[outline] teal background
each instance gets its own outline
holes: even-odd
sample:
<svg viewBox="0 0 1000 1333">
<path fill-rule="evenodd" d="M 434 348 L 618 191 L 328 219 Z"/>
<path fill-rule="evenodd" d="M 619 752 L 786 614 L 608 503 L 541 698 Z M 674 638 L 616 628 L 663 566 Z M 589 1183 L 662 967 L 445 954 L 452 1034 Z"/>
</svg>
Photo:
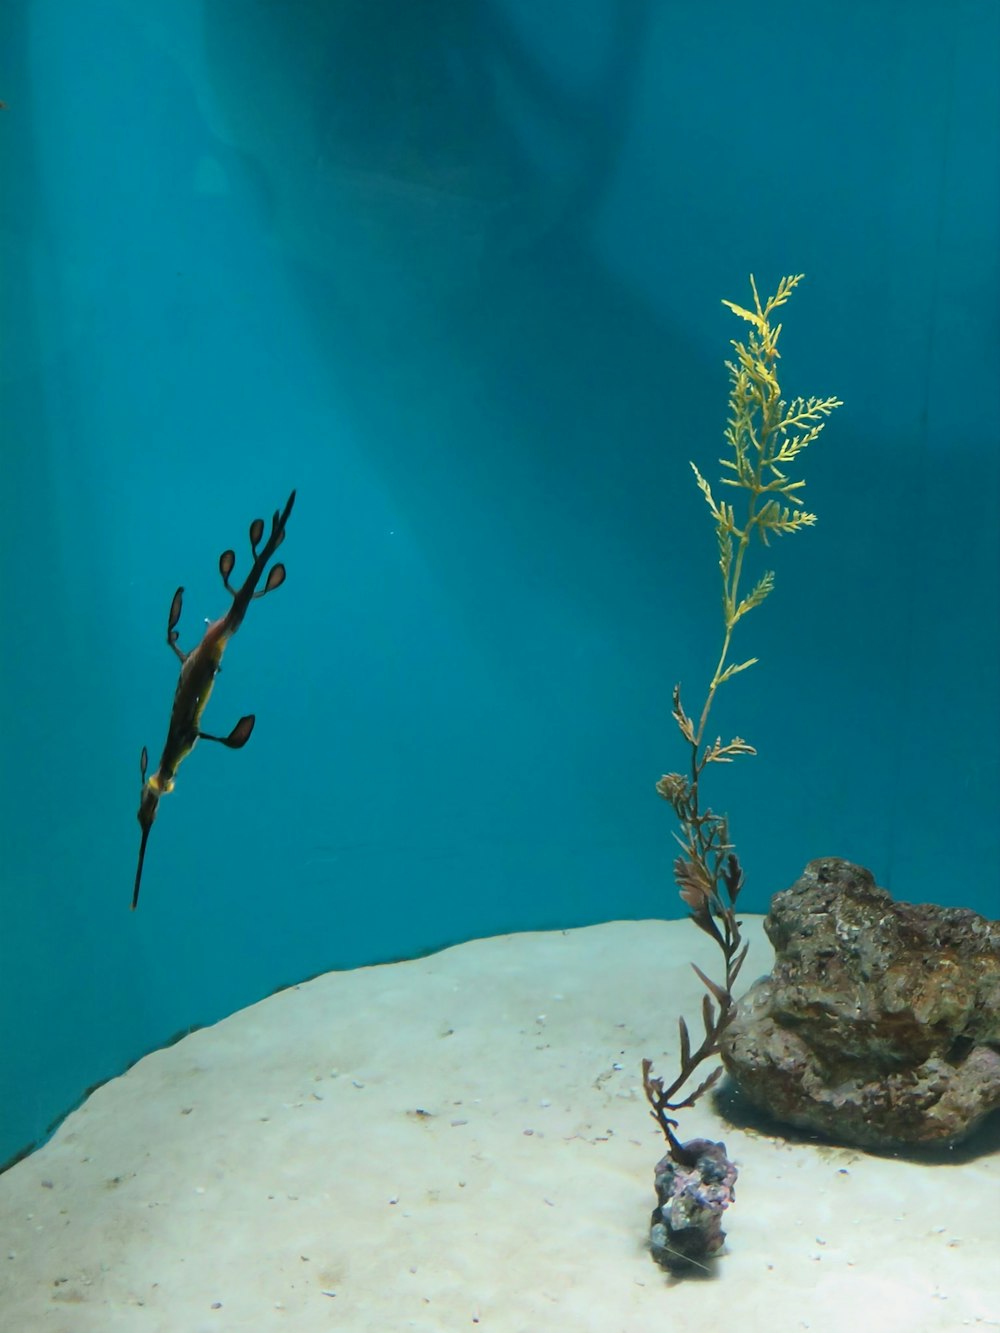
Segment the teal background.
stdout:
<svg viewBox="0 0 1000 1333">
<path fill-rule="evenodd" d="M 672 820 L 653 783 L 683 761 L 668 702 L 676 679 L 694 708 L 713 666 L 720 635 L 715 539 L 687 461 L 714 477 L 725 417 L 727 340 L 743 331 L 719 299 L 746 300 L 749 272 L 770 292 L 783 272 L 807 272 L 785 318 L 783 384 L 789 394 L 836 394 L 846 402 L 804 464 L 818 527 L 774 546 L 774 598 L 743 625 L 736 652 L 761 659 L 719 696 L 717 729 L 753 740 L 759 756 L 713 774 L 712 805 L 727 809 L 748 876 L 745 909 L 760 912 L 814 855 L 861 860 L 898 896 L 1000 912 L 998 896 L 998 166 L 1000 7 L 991 0 L 676 3 L 672 0 L 281 0 L 7 0 L 0 10 L 0 210 L 3 631 L 0 980 L 0 1161 L 37 1139 L 82 1093 L 152 1047 L 311 973 L 401 957 L 484 934 L 681 913 L 670 875 Z M 227 605 L 215 562 L 229 545 L 246 571 L 248 521 L 281 505 L 294 484 L 300 493 L 284 547 L 288 584 L 252 610 L 228 655 L 205 721 L 220 732 L 254 710 L 258 729 L 242 754 L 200 746 L 153 828 L 139 913 L 127 911 L 138 841 L 139 748 L 161 749 L 177 669 L 163 641 L 173 588 L 186 585 L 182 646 Z"/>
</svg>

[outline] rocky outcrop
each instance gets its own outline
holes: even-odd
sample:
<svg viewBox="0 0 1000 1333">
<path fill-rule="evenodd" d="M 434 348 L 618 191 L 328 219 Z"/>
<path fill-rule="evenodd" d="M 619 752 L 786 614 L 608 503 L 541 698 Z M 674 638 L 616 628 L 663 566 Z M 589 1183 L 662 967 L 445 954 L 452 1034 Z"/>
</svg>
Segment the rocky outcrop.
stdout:
<svg viewBox="0 0 1000 1333">
<path fill-rule="evenodd" d="M 1000 924 L 967 910 L 895 902 L 866 869 L 834 857 L 812 861 L 793 887 L 774 896 L 764 927 L 777 953 L 772 974 L 751 986 L 722 1038 L 722 1056 L 728 1072 L 751 1102 L 775 1118 L 849 1144 L 877 1148 L 953 1143 L 968 1135 L 1000 1102 Z"/>
</svg>

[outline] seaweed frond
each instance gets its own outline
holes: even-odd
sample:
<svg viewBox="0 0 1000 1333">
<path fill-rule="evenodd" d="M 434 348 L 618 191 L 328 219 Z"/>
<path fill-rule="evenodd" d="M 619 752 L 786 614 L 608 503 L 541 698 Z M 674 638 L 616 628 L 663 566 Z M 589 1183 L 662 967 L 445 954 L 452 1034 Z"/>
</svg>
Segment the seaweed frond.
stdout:
<svg viewBox="0 0 1000 1333">
<path fill-rule="evenodd" d="M 724 980 L 717 983 L 692 964 L 705 988 L 702 1013 L 704 1037 L 693 1049 L 686 1021 L 680 1017 L 680 1073 L 669 1086 L 652 1074 L 651 1061 L 643 1061 L 643 1083 L 653 1113 L 678 1161 L 684 1161 L 684 1148 L 674 1134 L 677 1124 L 671 1113 L 692 1106 L 719 1078 L 721 1066 L 684 1097 L 683 1088 L 702 1063 L 719 1052 L 721 1037 L 734 1012 L 733 988 L 747 952 L 734 910 L 744 875 L 730 840 L 727 817 L 701 807 L 701 780 L 707 765 L 757 753 L 753 746 L 738 736 L 727 742 L 705 739 L 709 717 L 718 687 L 759 660 L 729 661 L 734 627 L 769 596 L 774 587 L 774 571 L 764 570 L 748 593 L 741 593 L 747 555 L 755 534 L 766 548 L 770 537 L 791 534 L 816 523 L 816 515 L 803 509 L 800 494 L 806 482 L 790 475 L 790 467 L 820 435 L 830 414 L 842 404 L 835 397 L 783 399 L 777 371 L 782 324 L 772 322 L 771 315 L 786 303 L 804 275 L 782 277 L 775 294 L 762 303 L 751 274 L 752 310 L 724 300 L 723 304 L 751 326 L 745 341 L 733 340 L 734 359 L 726 362 L 730 384 L 727 425 L 723 434 L 730 453 L 719 460 L 724 471 L 719 484 L 743 491 L 741 508 L 718 498 L 694 462 L 690 464 L 714 521 L 719 555 L 724 629 L 722 647 L 697 724 L 684 710 L 679 685 L 674 687 L 672 714 L 691 756 L 687 773 L 667 773 L 656 783 L 658 793 L 671 804 L 678 822 L 681 853 L 674 862 L 674 879 L 694 923 L 718 944 L 724 959 Z"/>
</svg>

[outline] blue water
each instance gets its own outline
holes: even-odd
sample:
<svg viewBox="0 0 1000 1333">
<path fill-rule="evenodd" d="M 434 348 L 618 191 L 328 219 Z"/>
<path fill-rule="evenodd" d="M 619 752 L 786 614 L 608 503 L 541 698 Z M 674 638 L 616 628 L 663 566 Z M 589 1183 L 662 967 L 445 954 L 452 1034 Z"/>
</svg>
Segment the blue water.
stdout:
<svg viewBox="0 0 1000 1333">
<path fill-rule="evenodd" d="M 743 332 L 719 300 L 746 300 L 751 270 L 767 292 L 788 271 L 808 274 L 786 312 L 782 374 L 789 394 L 837 394 L 845 403 L 803 466 L 818 527 L 775 546 L 776 593 L 743 624 L 736 654 L 761 658 L 719 696 L 717 729 L 755 742 L 760 755 L 713 774 L 712 805 L 729 810 L 754 912 L 818 854 L 862 861 L 899 898 L 961 904 L 998 916 L 998 429 L 999 7 L 990 0 L 744 5 L 600 0 L 278 3 L 243 0 L 7 0 L 0 10 L 3 526 L 2 852 L 0 1161 L 37 1139 L 86 1089 L 179 1032 L 315 972 L 405 956 L 488 933 L 677 914 L 670 816 L 653 783 L 684 760 L 668 706 L 675 679 L 695 704 L 715 663 L 720 631 L 715 539 L 687 461 L 716 477 L 726 408 L 728 339 Z M 299 495 L 283 550 L 288 583 L 252 609 L 228 654 L 204 723 L 220 733 L 251 711 L 258 727 L 244 752 L 200 745 L 152 829 L 140 910 L 130 915 L 141 745 L 159 755 L 177 672 L 163 635 L 174 587 L 185 585 L 182 647 L 228 606 L 216 559 L 229 546 L 246 570 L 248 522 L 280 506 L 294 485 Z"/>
</svg>

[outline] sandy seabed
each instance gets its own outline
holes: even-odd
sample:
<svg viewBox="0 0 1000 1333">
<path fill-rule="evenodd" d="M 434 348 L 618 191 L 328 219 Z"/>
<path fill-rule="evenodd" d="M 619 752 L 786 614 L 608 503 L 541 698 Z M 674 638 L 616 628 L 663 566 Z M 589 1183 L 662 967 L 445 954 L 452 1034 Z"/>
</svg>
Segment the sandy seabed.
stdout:
<svg viewBox="0 0 1000 1333">
<path fill-rule="evenodd" d="M 696 1028 L 702 992 L 688 960 L 718 971 L 712 944 L 687 922 L 654 921 L 480 939 L 419 960 L 330 974 L 281 992 L 144 1060 L 91 1095 L 45 1146 L 0 1177 L 0 1327 L 14 1333 L 216 1333 L 281 1330 L 597 1330 L 601 1333 L 739 1328 L 741 1332 L 1000 1329 L 1000 1137 L 994 1129 L 940 1162 L 912 1162 L 776 1136 L 772 1130 L 724 1120 L 710 1100 L 683 1114 L 681 1135 L 723 1139 L 740 1172 L 725 1253 L 709 1275 L 672 1279 L 653 1263 L 646 1248 L 654 1165 L 664 1147 L 639 1086 L 642 1056 L 673 1077 L 678 1011 Z M 747 981 L 769 969 L 772 957 L 758 918 L 747 918 Z"/>
</svg>

